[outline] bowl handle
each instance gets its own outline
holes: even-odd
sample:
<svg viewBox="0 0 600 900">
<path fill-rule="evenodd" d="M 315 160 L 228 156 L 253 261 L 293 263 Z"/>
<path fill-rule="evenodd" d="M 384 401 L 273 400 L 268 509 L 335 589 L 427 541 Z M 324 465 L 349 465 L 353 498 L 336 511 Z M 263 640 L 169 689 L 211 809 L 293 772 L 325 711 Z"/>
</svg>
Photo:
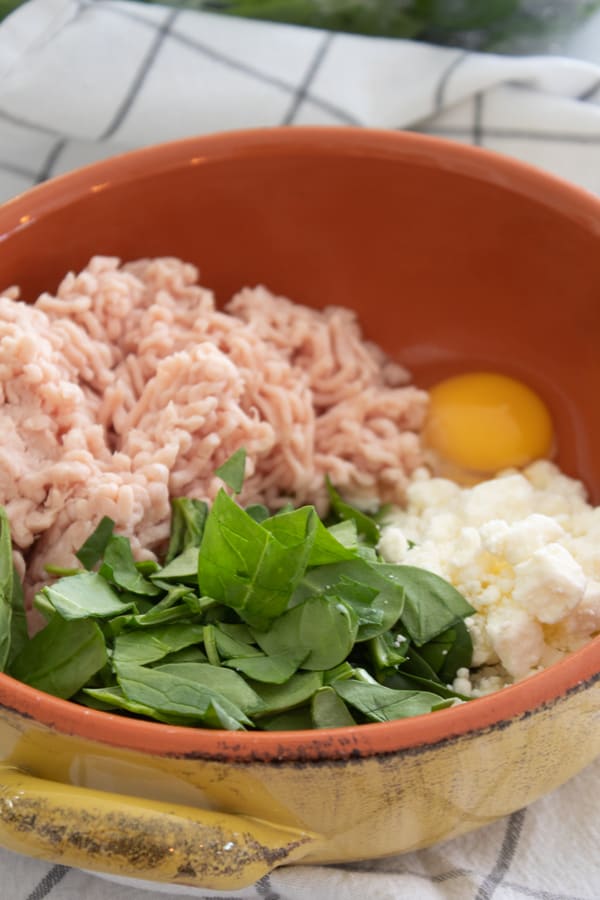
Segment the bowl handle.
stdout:
<svg viewBox="0 0 600 900">
<path fill-rule="evenodd" d="M 250 816 L 230 814 L 63 784 L 35 777 L 19 769 L 0 765 L 0 844 L 11 850 L 66 865 L 122 876 L 220 890 L 233 890 L 250 885 L 281 864 L 299 860 L 315 846 L 318 836 L 312 833 L 272 824 Z"/>
</svg>

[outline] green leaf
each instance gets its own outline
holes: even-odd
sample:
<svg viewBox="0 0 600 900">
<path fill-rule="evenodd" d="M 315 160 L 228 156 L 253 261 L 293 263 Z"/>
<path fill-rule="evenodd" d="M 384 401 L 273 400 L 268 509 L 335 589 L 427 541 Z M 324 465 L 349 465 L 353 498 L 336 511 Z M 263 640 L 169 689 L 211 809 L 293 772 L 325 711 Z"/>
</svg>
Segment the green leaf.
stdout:
<svg viewBox="0 0 600 900">
<path fill-rule="evenodd" d="M 161 593 L 161 589 L 147 579 L 143 575 L 136 567 L 129 541 L 125 536 L 111 536 L 105 548 L 103 561 L 99 573 L 108 581 L 112 581 L 119 587 L 137 595 L 150 596 L 155 596 Z"/>
<path fill-rule="evenodd" d="M 356 724 L 345 703 L 332 687 L 326 686 L 317 691 L 313 696 L 311 706 L 311 712 L 314 728 L 331 728 L 352 726 Z"/>
<path fill-rule="evenodd" d="M 323 672 L 323 680 L 326 685 L 330 684 L 336 680 L 343 680 L 354 677 L 355 673 L 355 669 L 349 662 L 345 661 L 332 669 Z"/>
<path fill-rule="evenodd" d="M 429 27 L 452 31 L 462 31 L 486 28 L 505 20 L 518 11 L 520 4 L 519 0 L 424 0 L 420 0 L 420 5 L 425 7 Z"/>
<path fill-rule="evenodd" d="M 84 686 L 90 678 L 106 664 L 107 658 L 105 643 L 100 629 L 94 621 L 79 619 L 67 621 L 55 614 L 48 625 L 31 639 L 16 657 L 11 666 L 10 675 L 35 688 L 65 699 L 69 698 Z"/>
<path fill-rule="evenodd" d="M 380 534 L 378 526 L 373 519 L 358 509 L 342 500 L 341 496 L 333 486 L 328 476 L 326 480 L 327 491 L 332 508 L 338 517 L 342 520 L 354 520 L 358 533 L 364 536 L 367 541 L 374 545 L 378 543 Z"/>
<path fill-rule="evenodd" d="M 357 615 L 359 622 L 357 641 L 366 640 L 386 631 L 393 627 L 402 613 L 404 605 L 404 590 L 382 571 L 382 566 L 373 564 L 361 559 L 354 559 L 339 563 L 319 567 L 306 572 L 292 598 L 292 603 L 298 603 L 310 596 L 326 592 L 337 597 L 352 607 Z"/>
<path fill-rule="evenodd" d="M 264 705 L 260 697 L 246 681 L 234 671 L 221 667 L 216 667 L 208 663 L 181 663 L 164 664 L 156 667 L 154 671 L 170 674 L 189 680 L 201 687 L 209 689 L 228 700 L 250 715 L 263 710 Z"/>
<path fill-rule="evenodd" d="M 265 520 L 269 518 L 271 514 L 268 508 L 262 504 L 251 504 L 244 508 L 246 512 L 257 524 L 262 524 Z"/>
<path fill-rule="evenodd" d="M 151 610 L 147 613 L 117 616 L 109 621 L 107 625 L 113 635 L 117 635 L 129 629 L 140 629 L 178 622 L 192 623 L 193 617 L 187 604 L 182 603 L 169 608 L 157 610 Z"/>
<path fill-rule="evenodd" d="M 153 719 L 167 724 L 187 726 L 194 725 L 199 721 L 198 717 L 177 716 L 162 714 L 153 708 L 129 699 L 125 695 L 117 684 L 102 688 L 84 688 L 74 699 L 93 708 L 107 711 L 113 709 L 120 709 L 138 715 Z"/>
<path fill-rule="evenodd" d="M 261 654 L 250 657 L 229 658 L 223 661 L 223 665 L 234 669 L 249 678 L 259 682 L 278 684 L 282 684 L 288 681 L 305 659 L 307 654 L 304 648 L 294 650 L 288 649 L 282 653 L 269 655 Z"/>
<path fill-rule="evenodd" d="M 430 667 L 436 674 L 439 672 L 449 651 L 456 639 L 456 633 L 455 626 L 449 629 L 439 635 L 420 648 L 419 653 L 421 657 Z"/>
<path fill-rule="evenodd" d="M 432 711 L 440 706 L 440 696 L 426 691 L 400 691 L 377 684 L 367 684 L 354 680 L 334 681 L 332 687 L 345 702 L 357 709 L 369 719 L 373 721 L 382 722 L 424 714 Z"/>
<path fill-rule="evenodd" d="M 242 489 L 245 475 L 246 453 L 245 448 L 240 448 L 224 463 L 216 469 L 215 473 L 235 493 L 239 494 Z"/>
<path fill-rule="evenodd" d="M 41 593 L 64 619 L 84 619 L 90 617 L 106 618 L 121 614 L 132 608 L 133 603 L 123 603 L 120 598 L 99 573 L 92 572 L 87 572 L 61 579 L 53 584 L 42 589 Z"/>
<path fill-rule="evenodd" d="M 311 713 L 309 707 L 302 707 L 277 714 L 271 717 L 260 718 L 257 723 L 260 728 L 267 731 L 283 731 L 308 730 L 314 727 Z"/>
<path fill-rule="evenodd" d="M 401 618 L 402 623 L 408 634 L 418 647 L 432 640 L 465 617 L 474 613 L 474 609 L 451 584 L 433 573 L 417 567 L 401 565 L 382 564 L 377 567 L 379 571 L 404 588 L 405 594 L 405 603 Z"/>
<path fill-rule="evenodd" d="M 261 651 L 251 643 L 240 640 L 223 630 L 221 625 L 214 625 L 214 632 L 215 643 L 221 659 L 228 659 L 236 657 L 243 658 L 262 656 Z"/>
<path fill-rule="evenodd" d="M 216 717 L 214 704 L 218 702 L 218 708 L 229 716 L 230 727 L 239 730 L 252 723 L 243 710 L 212 688 L 199 684 L 196 678 L 183 677 L 183 671 L 191 665 L 198 666 L 202 664 L 174 664 L 164 671 L 160 667 L 150 668 L 142 667 L 131 664 L 123 664 L 115 668 L 119 684 L 127 698 L 151 708 L 159 712 L 197 718 L 214 727 Z M 182 674 L 176 674 L 177 670 L 182 670 Z M 231 676 L 236 673 L 228 672 Z"/>
<path fill-rule="evenodd" d="M 459 668 L 470 668 L 472 663 L 473 647 L 470 634 L 463 620 L 459 620 L 454 626 L 420 648 L 419 653 L 421 660 L 428 664 L 442 682 L 447 684 L 453 682 Z M 413 647 L 410 652 L 413 657 L 415 652 Z M 424 674 L 420 671 L 415 674 Z"/>
<path fill-rule="evenodd" d="M 23 589 L 16 568 L 13 567 L 13 576 L 11 602 L 12 611 L 11 624 L 10 649 L 8 657 L 7 666 L 10 667 L 13 661 L 26 645 L 29 641 L 26 614 L 24 606 Z"/>
<path fill-rule="evenodd" d="M 145 612 L 119 616 L 110 620 L 109 627 L 112 633 L 116 635 L 128 629 L 140 629 L 177 622 L 192 622 L 207 607 L 214 602 L 207 598 L 197 598 L 186 585 L 167 585 L 168 589 L 164 597 L 154 604 Z M 140 604 L 140 599 L 136 598 L 136 606 Z"/>
<path fill-rule="evenodd" d="M 303 522 L 304 535 L 296 546 L 282 543 L 265 527 L 255 522 L 221 489 L 214 502 L 206 524 L 199 557 L 198 578 L 201 592 L 236 610 L 242 619 L 254 627 L 266 628 L 286 607 L 290 596 L 304 572 L 313 542 L 316 514 L 312 508 L 297 511 L 297 523 Z M 291 529 L 288 521 L 286 528 Z"/>
<path fill-rule="evenodd" d="M 471 635 L 463 619 L 454 625 L 452 630 L 455 634 L 455 638 L 445 657 L 442 665 L 438 672 L 439 678 L 446 684 L 453 682 L 460 668 L 470 668 L 472 664 L 473 654 L 473 645 Z M 426 649 L 422 648 L 421 652 Z"/>
<path fill-rule="evenodd" d="M 319 672 L 299 672 L 291 677 L 285 684 L 261 684 L 253 683 L 253 688 L 263 702 L 263 709 L 257 714 L 261 717 L 283 712 L 305 704 L 323 684 L 323 674 Z"/>
<path fill-rule="evenodd" d="M 194 546 L 190 546 L 184 550 L 179 555 L 172 558 L 170 562 L 151 576 L 155 581 L 171 581 L 180 582 L 185 581 L 196 585 L 197 580 L 198 570 L 199 548 Z"/>
<path fill-rule="evenodd" d="M 145 560 L 134 561 L 136 570 L 146 577 L 154 576 L 161 568 L 159 564 L 154 560 L 149 559 Z"/>
<path fill-rule="evenodd" d="M 50 564 L 44 564 L 44 571 L 48 574 L 55 577 L 66 577 L 81 574 L 86 571 L 85 569 L 70 567 L 66 567 Z"/>
<path fill-rule="evenodd" d="M 357 618 L 352 609 L 342 602 L 325 596 L 313 597 L 290 609 L 276 620 L 266 632 L 253 631 L 254 639 L 267 655 L 274 656 L 304 652 L 305 658 L 302 664 L 302 669 L 323 670 L 332 668 L 344 660 L 350 652 L 355 642 L 358 626 Z"/>
<path fill-rule="evenodd" d="M 212 624 L 207 624 L 204 628 L 204 647 L 210 664 L 216 667 L 220 666 L 221 662 L 216 641 L 216 627 Z"/>
<path fill-rule="evenodd" d="M 367 644 L 367 649 L 378 679 L 380 679 L 406 660 L 404 650 L 408 645 L 408 641 L 403 641 L 401 646 L 397 646 L 394 635 L 388 631 L 369 640 Z"/>
<path fill-rule="evenodd" d="M 390 687 L 396 690 L 411 691 L 427 691 L 436 694 L 442 698 L 447 699 L 458 699 L 465 701 L 472 699 L 451 689 L 446 685 L 436 680 L 432 680 L 412 674 L 408 674 L 401 669 L 385 679 L 385 686 Z"/>
<path fill-rule="evenodd" d="M 140 665 L 158 660 L 171 653 L 178 651 L 191 645 L 201 643 L 203 639 L 204 626 L 188 624 L 171 624 L 164 626 L 156 626 L 141 630 L 131 631 L 119 634 L 114 641 L 113 658 L 114 664 L 133 663 Z"/>
<path fill-rule="evenodd" d="M 399 5 L 385 0 L 367 4 L 362 0 L 329 0 L 325 3 L 314 0 L 221 0 L 218 5 L 219 12 L 251 18 L 291 23 L 305 26 L 371 35 L 385 35 L 390 37 L 413 38 L 421 29 L 423 24 L 412 8 L 406 9 Z M 197 4 L 201 0 L 188 0 Z"/>
<path fill-rule="evenodd" d="M 351 519 L 347 519 L 327 526 L 326 531 L 347 549 L 357 549 L 359 544 L 358 537 L 358 533 L 355 521 Z M 337 560 L 328 560 L 325 562 L 331 562 Z"/>
<path fill-rule="evenodd" d="M 305 506 L 289 512 L 280 512 L 262 523 L 262 527 L 274 537 L 282 546 L 288 550 L 296 551 L 308 541 L 313 545 L 319 521 L 313 506 Z M 304 557 L 307 562 L 310 554 L 306 553 Z"/>
<path fill-rule="evenodd" d="M 314 542 L 307 564 L 309 568 L 319 566 L 331 564 L 353 559 L 358 556 L 358 551 L 356 527 L 354 523 L 349 521 L 340 523 L 336 526 L 326 528 L 318 518 Z"/>
<path fill-rule="evenodd" d="M 159 664 L 191 662 L 196 663 L 204 663 L 208 662 L 208 658 L 198 645 L 191 645 L 178 651 L 175 651 L 162 658 Z"/>
<path fill-rule="evenodd" d="M 209 508 L 206 502 L 193 498 L 176 498 L 171 501 L 171 510 L 172 514 L 169 544 L 164 561 L 166 565 L 189 549 L 199 547 L 200 545 Z"/>
<path fill-rule="evenodd" d="M 426 679 L 432 682 L 442 683 L 436 672 L 416 648 L 414 645 L 409 645 L 406 652 L 406 659 L 401 666 L 401 673 L 417 676 L 423 679 Z"/>
<path fill-rule="evenodd" d="M 5 510 L 0 506 L 0 671 L 5 671 L 27 643 L 28 639 L 27 623 L 23 599 L 23 591 L 19 576 L 13 563 L 10 524 Z"/>
<path fill-rule="evenodd" d="M 253 639 L 251 629 L 246 624 L 240 623 L 234 623 L 223 621 L 218 621 L 219 629 L 222 633 L 227 635 L 236 641 L 246 644 L 252 643 Z"/>
<path fill-rule="evenodd" d="M 112 536 L 115 522 L 105 515 L 100 521 L 97 527 L 75 554 L 85 568 L 91 570 L 99 562 L 103 555 L 107 545 Z"/>
</svg>

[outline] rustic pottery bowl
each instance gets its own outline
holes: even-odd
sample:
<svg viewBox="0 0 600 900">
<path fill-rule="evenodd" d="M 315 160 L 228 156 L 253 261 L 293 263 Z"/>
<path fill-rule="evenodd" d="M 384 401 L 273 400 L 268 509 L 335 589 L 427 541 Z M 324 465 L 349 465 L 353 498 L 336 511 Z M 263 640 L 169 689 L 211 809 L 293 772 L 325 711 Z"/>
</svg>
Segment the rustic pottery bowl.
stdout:
<svg viewBox="0 0 600 900">
<path fill-rule="evenodd" d="M 484 366 L 523 378 L 544 397 L 554 416 L 561 467 L 584 480 L 595 503 L 600 502 L 600 302 L 600 200 L 525 166 L 487 152 L 416 135 L 349 129 L 293 128 L 222 134 L 145 149 L 64 176 L 22 195 L 0 209 L 0 287 L 20 283 L 28 300 L 55 286 L 68 269 L 82 267 L 96 252 L 125 258 L 173 254 L 200 265 L 203 282 L 224 299 L 242 285 L 260 283 L 310 305 L 343 304 L 357 309 L 368 336 L 408 366 L 422 386 L 452 372 Z M 408 851 L 467 832 L 521 807 L 570 778 L 600 754 L 600 643 L 598 639 L 552 668 L 488 697 L 414 719 L 313 732 L 240 733 L 171 727 L 95 711 L 41 693 L 0 675 L 0 843 L 16 851 L 118 876 L 226 890 L 238 889 L 279 865 L 344 861 Z"/>
</svg>

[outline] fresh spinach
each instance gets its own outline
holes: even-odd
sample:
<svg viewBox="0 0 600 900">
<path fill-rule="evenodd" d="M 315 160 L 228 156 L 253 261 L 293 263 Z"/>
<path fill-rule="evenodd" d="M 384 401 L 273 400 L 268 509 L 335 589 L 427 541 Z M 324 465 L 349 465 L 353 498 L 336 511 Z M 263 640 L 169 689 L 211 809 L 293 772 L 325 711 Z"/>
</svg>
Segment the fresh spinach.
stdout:
<svg viewBox="0 0 600 900">
<path fill-rule="evenodd" d="M 114 522 L 104 517 L 76 554 L 85 570 L 49 568 L 59 577 L 43 588 L 34 601 L 49 623 L 29 641 L 26 633 L 21 587 L 13 566 L 8 518 L 0 511 L 0 667 L 36 688 L 102 710 L 130 714 L 173 725 L 232 729 L 329 728 L 424 714 L 464 698 L 449 687 L 459 668 L 470 665 L 473 647 L 463 619 L 474 610 L 452 586 L 435 575 L 415 567 L 383 564 L 375 547 L 380 533 L 375 520 L 345 502 L 328 482 L 332 513 L 326 525 L 311 505 L 295 509 L 287 505 L 273 514 L 258 504 L 244 509 L 222 488 L 211 505 L 189 497 L 172 501 L 171 532 L 164 560 L 136 562 L 128 538 L 114 533 Z M 217 472 L 235 494 L 242 489 L 245 456 L 239 452 Z"/>
<path fill-rule="evenodd" d="M 133 603 L 124 603 L 118 595 L 110 586 L 101 574 L 93 572 L 87 572 L 61 579 L 50 586 L 47 586 L 40 592 L 56 611 L 65 619 L 85 619 L 89 617 L 110 618 L 123 613 L 132 608 Z"/>
<path fill-rule="evenodd" d="M 9 522 L 5 510 L 0 507 L 0 671 L 4 671 L 20 651 L 27 641 L 27 628 L 23 600 L 22 586 L 12 558 L 12 547 Z"/>
<path fill-rule="evenodd" d="M 166 565 L 189 549 L 198 548 L 200 545 L 209 508 L 206 502 L 193 498 L 177 498 L 171 501 L 172 518 L 169 542 L 164 562 Z"/>
<path fill-rule="evenodd" d="M 45 628 L 37 633 L 22 649 L 12 662 L 9 673 L 17 679 L 35 688 L 65 699 L 69 698 L 86 685 L 89 679 L 107 663 L 107 653 L 104 639 L 98 624 L 91 619 L 66 620 L 56 613 Z"/>
<path fill-rule="evenodd" d="M 356 680 L 347 680 L 333 683 L 332 687 L 345 702 L 356 709 L 372 721 L 382 722 L 424 714 L 449 705 L 452 701 L 441 700 L 439 695 L 423 691 L 405 691 L 397 690 L 378 684 L 366 684 Z"/>
<path fill-rule="evenodd" d="M 100 521 L 96 528 L 75 554 L 85 568 L 91 570 L 101 559 L 114 530 L 114 521 L 105 515 Z"/>
<path fill-rule="evenodd" d="M 451 584 L 430 571 L 416 567 L 403 565 L 382 564 L 378 566 L 379 571 L 404 589 L 405 603 L 401 618 L 406 630 L 416 645 L 421 646 L 435 638 L 465 617 L 473 614 L 475 610 Z"/>
<path fill-rule="evenodd" d="M 209 595 L 236 611 L 243 620 L 255 627 L 265 627 L 285 611 L 290 596 L 305 571 L 314 540 L 316 513 L 308 506 L 289 515 L 297 518 L 294 523 L 287 522 L 287 532 L 279 534 L 279 538 L 285 538 L 285 543 L 266 528 L 252 520 L 222 489 L 216 497 L 207 520 L 198 559 L 198 580 L 201 593 Z M 298 543 L 292 544 L 290 536 L 295 531 Z"/>
<path fill-rule="evenodd" d="M 356 724 L 346 705 L 338 693 L 330 686 L 323 686 L 313 696 L 311 702 L 311 714 L 314 728 L 330 728 L 350 726 Z"/>
<path fill-rule="evenodd" d="M 114 664 L 133 663 L 139 665 L 156 661 L 165 657 L 169 654 L 202 642 L 204 630 L 203 625 L 183 624 L 172 624 L 164 626 L 154 626 L 141 631 L 137 630 L 128 631 L 115 636 L 112 658 Z"/>
<path fill-rule="evenodd" d="M 327 476 L 326 485 L 328 494 L 332 509 L 341 520 L 351 520 L 355 523 L 358 533 L 363 535 L 371 543 L 376 544 L 379 539 L 379 528 L 375 521 L 360 510 L 344 501 L 333 486 L 329 478 Z"/>
<path fill-rule="evenodd" d="M 125 537 L 112 535 L 108 541 L 104 553 L 103 560 L 100 570 L 100 574 L 105 580 L 130 593 L 147 597 L 157 596 L 161 593 L 160 588 L 148 580 L 136 567 L 129 540 Z"/>
<path fill-rule="evenodd" d="M 246 459 L 246 449 L 240 448 L 219 467 L 216 469 L 215 473 L 234 493 L 239 494 L 242 489 L 244 480 Z"/>
</svg>

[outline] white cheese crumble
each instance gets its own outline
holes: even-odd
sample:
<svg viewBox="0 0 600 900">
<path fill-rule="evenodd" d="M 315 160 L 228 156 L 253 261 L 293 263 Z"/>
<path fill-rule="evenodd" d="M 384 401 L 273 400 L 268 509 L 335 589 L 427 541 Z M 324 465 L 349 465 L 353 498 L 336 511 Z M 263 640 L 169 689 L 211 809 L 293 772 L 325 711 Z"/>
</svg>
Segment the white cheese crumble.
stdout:
<svg viewBox="0 0 600 900">
<path fill-rule="evenodd" d="M 469 488 L 419 470 L 414 474 L 408 489 L 406 508 L 393 508 L 383 524 L 378 549 L 387 562 L 422 566 L 449 580 L 477 611 L 465 621 L 473 641 L 473 669 L 460 669 L 452 687 L 465 696 L 479 696 L 531 675 L 588 642 L 600 629 L 600 509 L 588 505 L 583 484 L 563 474 L 553 462 L 537 461 L 521 472 L 511 470 Z"/>
</svg>

